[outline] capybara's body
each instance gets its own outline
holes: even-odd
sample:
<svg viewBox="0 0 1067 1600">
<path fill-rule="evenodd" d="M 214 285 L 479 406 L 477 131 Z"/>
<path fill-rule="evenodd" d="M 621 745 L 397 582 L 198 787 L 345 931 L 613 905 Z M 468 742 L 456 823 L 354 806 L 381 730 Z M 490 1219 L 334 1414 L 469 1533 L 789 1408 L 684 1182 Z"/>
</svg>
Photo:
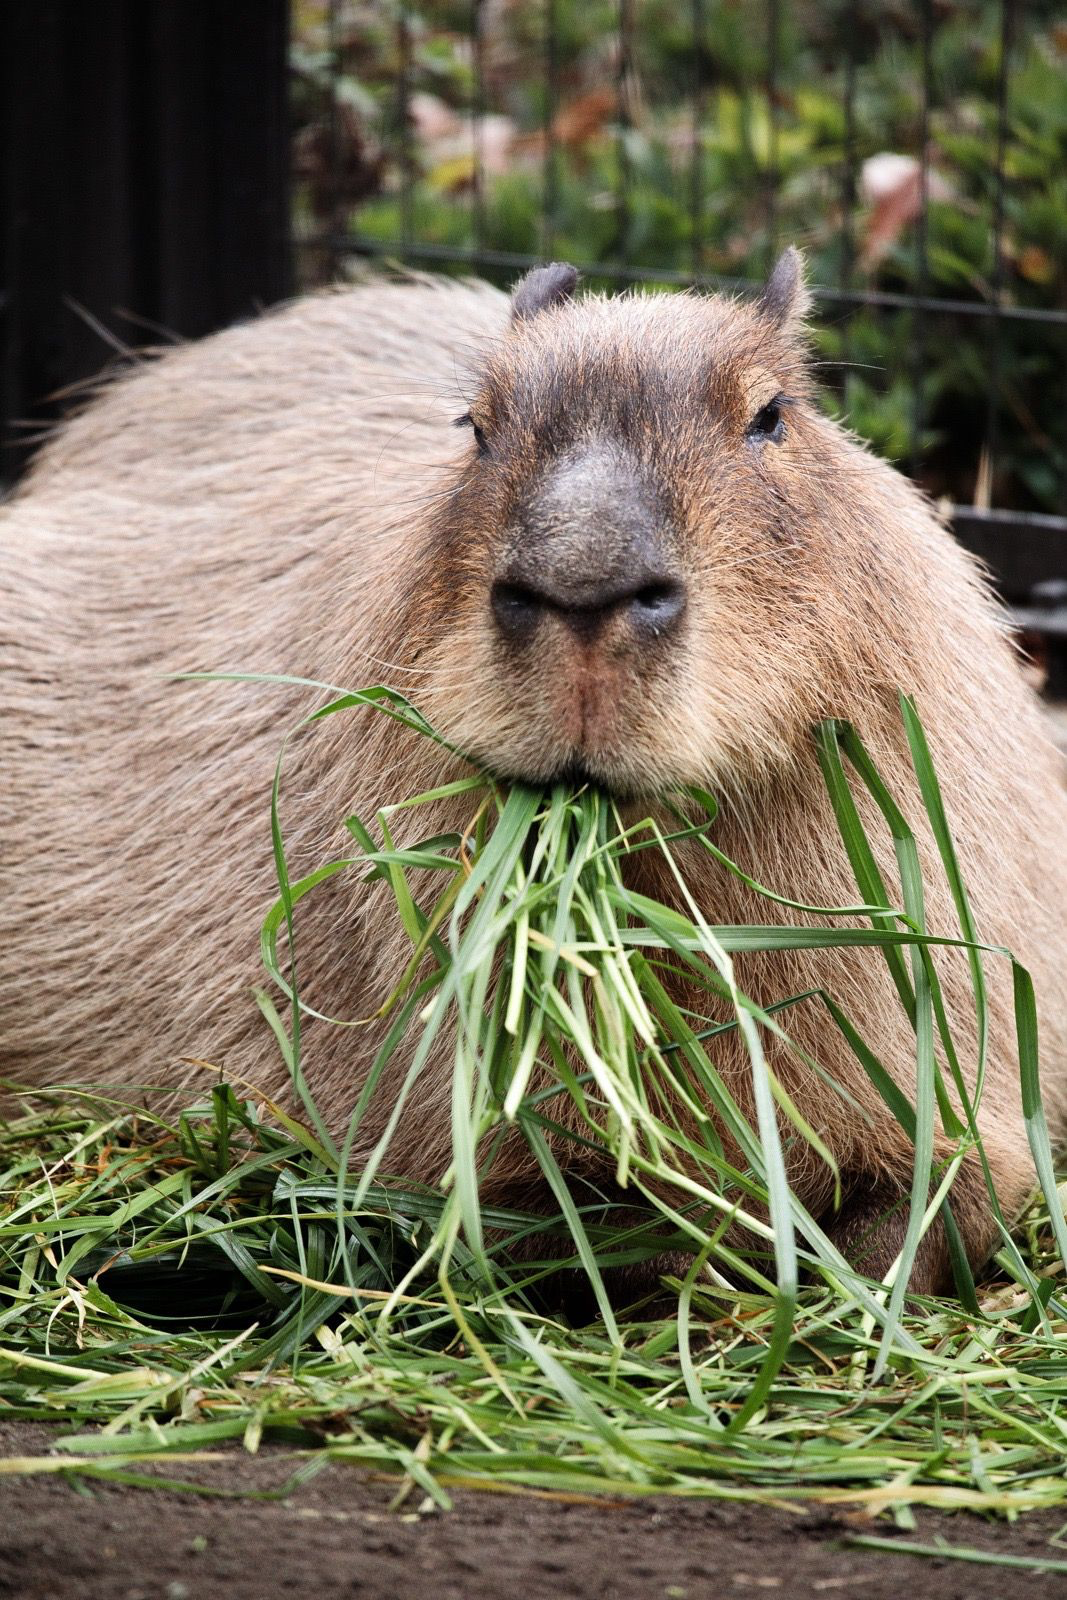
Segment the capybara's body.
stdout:
<svg viewBox="0 0 1067 1600">
<path fill-rule="evenodd" d="M 921 834 L 930 929 L 954 935 L 959 927 L 908 764 L 896 690 L 913 693 L 927 730 L 982 938 L 1014 949 L 1036 978 L 1049 1122 L 1062 1134 L 1067 1093 L 1067 808 L 1059 765 L 982 580 L 917 491 L 821 413 L 809 394 L 794 263 L 787 261 L 754 305 L 694 296 L 573 299 L 561 268 L 526 281 L 513 303 L 485 285 L 380 282 L 323 295 L 152 361 L 111 387 L 47 447 L 0 517 L 0 865 L 5 926 L 0 974 L 0 1070 L 15 1081 L 206 1086 L 205 1061 L 284 1099 L 287 1070 L 256 1005 L 259 922 L 276 893 L 268 810 L 282 736 L 324 697 L 309 687 L 173 681 L 182 672 L 283 674 L 352 689 L 382 681 L 406 691 L 456 746 L 506 779 L 589 775 L 641 808 L 674 782 L 699 782 L 722 797 L 715 841 L 769 888 L 807 904 L 856 904 L 857 892 L 826 798 L 810 729 L 825 715 L 852 719 Z M 859 1238 L 911 1182 L 911 1148 L 820 1005 L 795 1006 L 787 1025 L 846 1094 L 769 1040 L 780 1077 L 834 1151 L 845 1179 L 845 1208 L 831 1212 L 828 1169 L 798 1140 L 790 1160 L 800 1193 L 868 1270 L 885 1270 L 896 1235 L 872 1252 Z M 281 806 L 295 875 L 343 848 L 341 823 L 457 775 L 459 760 L 366 710 L 331 717 L 290 746 Z M 306 997 L 333 1017 L 365 1018 L 389 990 L 407 955 L 387 892 L 353 872 L 300 906 L 297 953 Z M 914 1083 L 914 1037 L 876 950 L 742 958 L 741 983 L 763 1003 L 823 984 L 908 1091 Z M 990 956 L 990 1058 L 980 1118 L 1005 1211 L 1019 1207 L 1034 1179 L 1020 1112 L 1009 965 Z M 309 1020 L 303 1047 L 308 1083 L 335 1126 L 346 1124 L 376 1032 Z M 433 1179 L 447 1163 L 449 1089 L 446 1063 L 427 1075 L 401 1124 L 390 1165 Z M 683 864 L 708 920 L 726 924 L 804 917 L 760 898 L 694 849 Z M 952 1204 L 975 1262 L 995 1238 L 980 1178 L 965 1165 Z M 947 1006 L 973 1076 L 973 1001 L 964 957 L 939 956 Z M 747 1064 L 728 1035 L 716 1059 L 747 1102 Z M 920 1265 L 919 1286 L 944 1282 L 944 1247 L 935 1232 Z M 888 878 L 895 885 L 891 840 L 871 817 Z M 470 803 L 439 806 L 441 827 L 462 825 Z"/>
</svg>

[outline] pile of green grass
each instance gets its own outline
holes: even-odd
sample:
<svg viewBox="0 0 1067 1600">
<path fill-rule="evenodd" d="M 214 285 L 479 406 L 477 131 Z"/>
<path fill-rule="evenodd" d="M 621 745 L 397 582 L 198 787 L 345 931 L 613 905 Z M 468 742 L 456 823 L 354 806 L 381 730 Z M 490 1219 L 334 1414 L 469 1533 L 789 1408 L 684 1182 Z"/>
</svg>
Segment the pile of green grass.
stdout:
<svg viewBox="0 0 1067 1600">
<path fill-rule="evenodd" d="M 479 775 L 382 810 L 372 825 L 349 818 L 354 854 L 290 882 L 274 791 L 273 836 L 281 895 L 263 927 L 263 954 L 278 1000 L 260 999 L 294 1079 L 293 1111 L 239 1097 L 221 1081 L 176 1117 L 65 1093 L 37 1097 L 0 1134 L 0 1415 L 64 1423 L 51 1454 L 0 1466 L 138 1481 L 141 1463 L 169 1458 L 179 1479 L 221 1441 L 272 1439 L 305 1451 L 297 1476 L 339 1459 L 396 1474 L 443 1506 L 453 1485 L 859 1502 L 907 1521 L 911 1504 L 1010 1511 L 1066 1503 L 1063 1339 L 1067 1330 L 1067 1234 L 1040 1103 L 1034 1000 L 1027 973 L 1013 961 L 1024 1112 L 1043 1193 L 1014 1234 L 1003 1223 L 994 1279 L 979 1289 L 957 1251 L 958 1301 L 918 1301 L 905 1295 L 916 1248 L 940 1206 L 951 1236 L 951 1182 L 977 1137 L 986 1038 L 985 962 L 1013 957 L 979 942 L 921 725 L 906 700 L 901 707 L 921 793 L 958 911 L 958 929 L 928 933 L 914 835 L 851 728 L 827 723 L 818 732 L 822 768 L 859 889 L 855 906 L 810 908 L 803 926 L 709 927 L 689 894 L 673 848 L 683 834 L 713 853 L 713 798 L 695 790 L 678 797 L 672 833 L 651 819 L 625 826 L 608 798 L 592 792 L 501 790 Z M 773 1073 L 760 1041 L 784 1032 L 796 1005 L 822 1005 L 916 1145 L 913 1200 L 903 1253 L 883 1285 L 860 1279 L 789 1189 L 782 1139 L 802 1138 L 833 1163 Z M 387 879 L 411 944 L 411 961 L 381 1008 L 391 1023 L 343 1139 L 324 1123 L 301 1071 L 300 905 L 325 879 L 348 871 Z M 825 993 L 786 996 L 765 1011 L 738 990 L 731 957 L 739 951 L 848 945 L 888 962 L 916 1048 L 917 1105 L 910 1106 L 852 1022 Z M 437 1191 L 391 1175 L 388 1136 L 432 1050 L 453 1051 L 452 1165 Z M 504 1137 L 524 1139 L 559 1207 L 551 1217 L 484 1206 L 480 1193 Z M 949 942 L 969 951 L 979 1045 L 972 1102 L 941 998 L 932 950 Z M 622 1309 L 604 1288 L 607 1269 L 657 1256 L 671 1243 L 691 1252 L 691 1268 L 656 1295 Z M 396 847 L 397 815 L 469 790 L 472 820 L 467 834 Z M 622 1222 L 608 1197 L 562 1179 L 568 1140 L 593 1148 L 633 1199 Z M 892 908 L 851 785 L 866 786 L 893 836 L 904 904 Z M 738 1030 L 750 1057 L 756 1125 L 750 1127 L 715 1067 L 716 1039 Z M 678 912 L 628 889 L 623 864 L 636 850 L 657 850 L 676 878 Z M 369 703 L 429 738 L 437 736 L 402 696 L 379 688 L 335 697 L 312 721 Z M 387 1130 L 357 1167 L 351 1158 L 380 1077 L 404 1077 Z M 572 1327 L 552 1291 L 564 1280 L 587 1284 L 592 1320 Z M 670 998 L 674 973 L 708 995 L 715 1023 L 681 1010 Z M 956 1144 L 948 1165 L 931 1163 L 936 1125 Z"/>
</svg>

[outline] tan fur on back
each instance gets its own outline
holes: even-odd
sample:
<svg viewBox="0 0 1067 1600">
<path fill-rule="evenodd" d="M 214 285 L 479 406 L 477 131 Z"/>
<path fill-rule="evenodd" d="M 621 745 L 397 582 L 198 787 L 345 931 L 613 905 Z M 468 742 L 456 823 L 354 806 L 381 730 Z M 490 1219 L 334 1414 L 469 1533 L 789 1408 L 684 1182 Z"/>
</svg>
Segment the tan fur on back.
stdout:
<svg viewBox="0 0 1067 1600">
<path fill-rule="evenodd" d="M 329 292 L 166 356 L 112 386 L 46 449 L 19 494 L 0 510 L 0 864 L 5 926 L 0 982 L 0 1069 L 19 1081 L 205 1085 L 182 1060 L 201 1057 L 282 1096 L 286 1070 L 254 1003 L 260 922 L 275 893 L 269 822 L 270 785 L 282 735 L 323 698 L 308 689 L 167 681 L 184 671 L 284 673 L 350 688 L 386 681 L 410 694 L 459 746 L 505 770 L 533 770 L 567 718 L 553 662 L 511 678 L 496 662 L 484 594 L 496 532 L 538 461 L 537 421 L 569 383 L 589 415 L 640 377 L 641 403 L 627 411 L 628 447 L 672 485 L 691 595 L 688 640 L 669 674 L 623 673 L 603 758 L 631 792 L 681 778 L 714 785 L 725 800 L 716 840 L 775 891 L 820 904 L 857 899 L 825 797 L 808 729 L 825 714 L 852 718 L 917 825 L 923 812 L 908 773 L 894 690 L 917 695 L 984 937 L 1013 947 L 1035 972 L 1050 1118 L 1062 1132 L 1067 1104 L 1067 811 L 1059 766 L 980 576 L 914 488 L 808 403 L 803 353 L 794 335 L 769 335 L 752 308 L 693 296 L 580 300 L 508 334 L 506 297 L 486 286 L 418 281 Z M 434 748 L 361 711 L 331 719 L 291 747 L 282 807 L 296 875 L 345 847 L 340 822 L 442 780 L 452 770 Z M 309 999 L 340 1017 L 363 1017 L 390 987 L 406 955 L 385 895 L 351 879 L 300 910 L 299 957 Z M 908 1145 L 819 1011 L 804 1008 L 790 1026 L 869 1111 L 867 1122 L 789 1058 L 779 1068 L 850 1174 L 909 1179 Z M 763 1002 L 823 981 L 908 1087 L 914 1044 L 876 954 L 831 953 L 743 959 L 741 980 Z M 1020 1119 L 1007 966 L 991 962 L 994 1044 L 983 1121 L 1007 1204 L 1018 1204 L 1032 1178 Z M 304 1057 L 310 1086 L 336 1126 L 344 1127 L 373 1045 L 369 1031 L 309 1023 Z M 403 1122 L 395 1160 L 431 1178 L 447 1159 L 448 1061 L 439 1061 Z M 685 866 L 712 922 L 772 921 L 785 915 L 691 852 Z M 736 430 L 769 385 L 797 391 L 788 447 L 753 467 Z M 448 425 L 475 400 L 510 437 L 509 476 L 479 479 L 470 436 Z M 926 833 L 930 928 L 955 934 L 956 920 Z M 963 960 L 942 960 L 948 1005 L 965 1038 L 971 1005 Z M 699 391 L 702 351 L 725 387 L 706 422 Z M 796 1175 L 816 1205 L 826 1174 L 798 1154 Z M 745 1063 L 725 1045 L 721 1060 L 745 1099 Z M 462 823 L 462 808 L 444 809 L 418 831 Z"/>
</svg>

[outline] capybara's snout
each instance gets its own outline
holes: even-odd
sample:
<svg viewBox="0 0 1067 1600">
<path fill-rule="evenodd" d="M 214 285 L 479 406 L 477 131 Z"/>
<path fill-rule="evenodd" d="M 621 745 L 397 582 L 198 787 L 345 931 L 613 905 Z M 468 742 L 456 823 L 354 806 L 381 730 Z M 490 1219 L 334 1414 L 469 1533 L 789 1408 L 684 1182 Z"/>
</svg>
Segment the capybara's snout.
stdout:
<svg viewBox="0 0 1067 1600">
<path fill-rule="evenodd" d="M 610 636 L 610 650 L 616 655 L 642 650 L 677 630 L 686 609 L 686 584 L 677 553 L 666 502 L 649 475 L 625 449 L 603 438 L 570 449 L 544 472 L 516 509 L 491 592 L 492 611 L 501 637 L 506 643 L 551 649 L 555 630 L 562 629 L 595 650 Z"/>
</svg>

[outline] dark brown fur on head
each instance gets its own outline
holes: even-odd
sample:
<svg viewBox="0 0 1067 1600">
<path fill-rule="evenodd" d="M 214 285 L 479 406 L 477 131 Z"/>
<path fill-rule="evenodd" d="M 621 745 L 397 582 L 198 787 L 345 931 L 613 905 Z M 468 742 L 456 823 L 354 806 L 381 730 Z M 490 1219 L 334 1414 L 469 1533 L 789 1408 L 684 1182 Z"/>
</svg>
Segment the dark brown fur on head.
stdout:
<svg viewBox="0 0 1067 1600">
<path fill-rule="evenodd" d="M 821 708 L 811 650 L 819 648 L 820 596 L 832 579 L 838 554 L 826 536 L 826 476 L 833 468 L 835 436 L 814 403 L 800 320 L 807 306 L 799 256 L 791 249 L 781 260 L 761 297 L 749 305 L 701 295 L 572 298 L 576 275 L 559 266 L 535 270 L 514 291 L 515 318 L 478 373 L 466 421 L 473 432 L 446 509 L 434 524 L 432 561 L 448 574 L 448 619 L 439 650 L 469 662 L 471 694 L 445 714 L 456 741 L 502 774 L 544 781 L 561 771 L 583 770 L 620 791 L 649 790 L 668 782 L 721 780 L 785 755 Z M 640 615 L 625 592 L 628 563 L 636 594 L 675 596 L 668 626 L 658 628 L 655 606 Z M 500 587 L 533 605 L 526 629 L 500 627 Z M 607 606 L 555 603 L 597 573 L 605 574 Z M 638 529 L 632 509 L 639 500 L 657 508 Z"/>
</svg>

